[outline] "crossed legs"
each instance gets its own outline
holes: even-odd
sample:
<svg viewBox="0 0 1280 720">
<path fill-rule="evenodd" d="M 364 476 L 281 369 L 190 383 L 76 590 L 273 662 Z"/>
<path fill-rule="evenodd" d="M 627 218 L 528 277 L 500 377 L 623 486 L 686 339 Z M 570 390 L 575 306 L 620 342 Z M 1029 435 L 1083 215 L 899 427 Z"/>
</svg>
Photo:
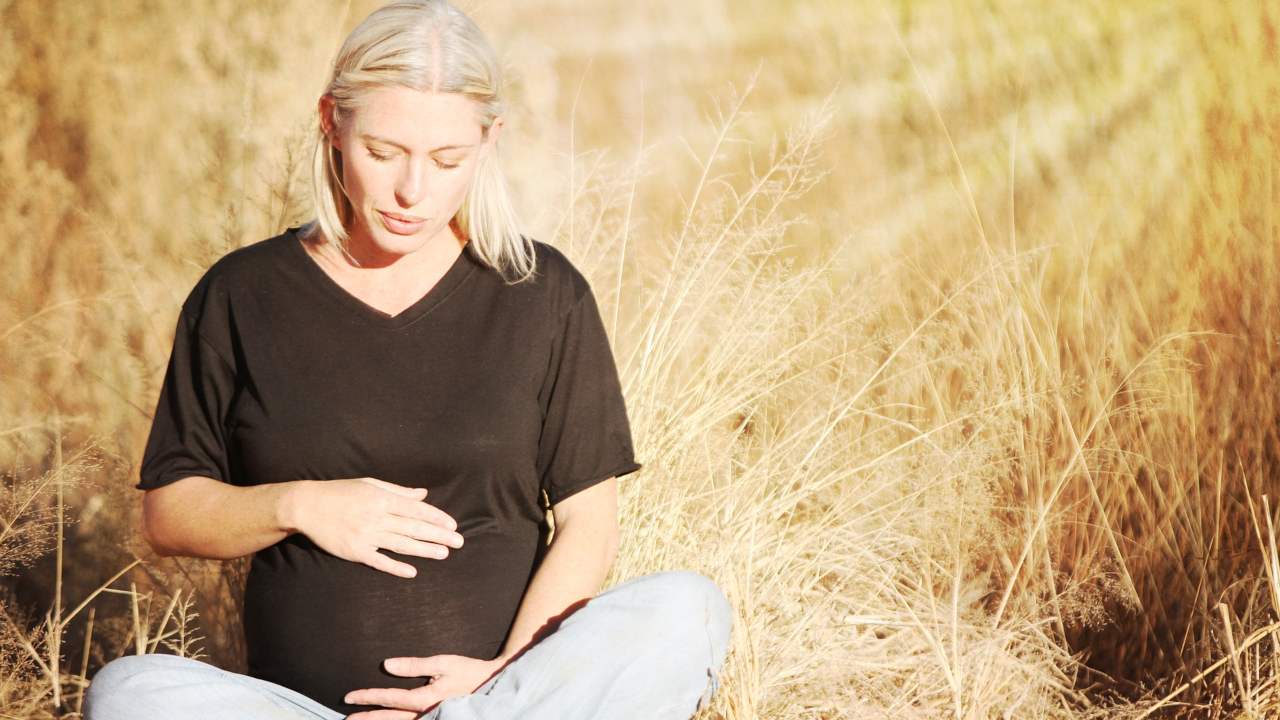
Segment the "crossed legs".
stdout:
<svg viewBox="0 0 1280 720">
<path fill-rule="evenodd" d="M 470 695 L 451 697 L 420 717 L 424 720 L 585 720 L 606 717 L 619 720 L 688 720 L 716 691 L 730 636 L 733 609 L 713 581 L 692 571 L 664 571 L 631 579 L 601 592 L 563 620 L 555 631 L 540 640 Z M 116 658 L 98 671 L 85 694 L 85 720 L 342 720 L 340 713 L 286 687 L 179 656 L 155 653 Z"/>
</svg>

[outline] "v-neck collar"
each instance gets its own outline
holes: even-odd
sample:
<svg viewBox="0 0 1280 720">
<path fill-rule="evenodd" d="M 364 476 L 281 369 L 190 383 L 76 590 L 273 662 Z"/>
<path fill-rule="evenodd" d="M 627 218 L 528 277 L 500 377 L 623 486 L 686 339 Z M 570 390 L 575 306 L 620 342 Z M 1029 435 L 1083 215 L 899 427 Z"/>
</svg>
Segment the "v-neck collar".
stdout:
<svg viewBox="0 0 1280 720">
<path fill-rule="evenodd" d="M 290 227 L 288 238 L 292 251 L 324 294 L 368 324 L 393 329 L 401 328 L 425 316 L 446 299 L 474 272 L 480 261 L 472 256 L 471 243 L 466 243 L 445 274 L 421 297 L 396 315 L 390 315 L 358 298 L 343 287 L 321 267 L 305 248 L 297 227 Z"/>
</svg>

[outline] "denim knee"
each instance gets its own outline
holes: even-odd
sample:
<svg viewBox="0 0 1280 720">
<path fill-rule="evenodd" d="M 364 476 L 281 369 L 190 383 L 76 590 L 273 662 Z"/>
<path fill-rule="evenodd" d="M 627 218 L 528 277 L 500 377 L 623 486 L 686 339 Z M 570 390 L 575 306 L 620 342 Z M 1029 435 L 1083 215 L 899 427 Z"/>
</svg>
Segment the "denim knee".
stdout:
<svg viewBox="0 0 1280 720">
<path fill-rule="evenodd" d="M 96 672 L 85 692 L 84 701 L 84 715 L 87 720 L 106 720 L 129 717 L 131 700 L 126 700 L 137 688 L 137 681 L 142 674 L 155 669 L 167 661 L 157 658 L 174 657 L 157 653 L 140 655 L 126 655 L 111 660 Z"/>
<path fill-rule="evenodd" d="M 659 601 L 646 603 L 645 616 L 639 620 L 650 628 L 673 628 L 675 635 L 686 638 L 695 633 L 705 632 L 709 640 L 712 658 L 717 664 L 723 660 L 729 644 L 733 613 L 732 606 L 716 583 L 701 573 L 687 570 L 674 570 L 655 573 L 636 579 L 636 583 Z"/>
<path fill-rule="evenodd" d="M 720 674 L 729 644 L 734 611 L 721 589 L 710 578 L 693 571 L 679 570 L 656 573 L 644 579 L 662 600 L 651 609 L 653 616 L 648 619 L 652 627 L 667 627 L 683 644 L 690 638 L 706 637 L 706 644 L 700 647 L 706 653 L 698 659 L 699 669 L 706 675 L 706 684 L 697 702 L 697 709 L 705 708 L 720 685 Z"/>
</svg>

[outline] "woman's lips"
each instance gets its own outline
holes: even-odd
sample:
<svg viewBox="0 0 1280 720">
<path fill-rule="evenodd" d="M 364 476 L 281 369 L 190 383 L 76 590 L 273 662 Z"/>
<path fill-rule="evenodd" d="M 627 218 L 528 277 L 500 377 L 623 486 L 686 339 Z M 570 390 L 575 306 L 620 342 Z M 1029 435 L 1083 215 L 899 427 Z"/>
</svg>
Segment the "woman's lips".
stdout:
<svg viewBox="0 0 1280 720">
<path fill-rule="evenodd" d="M 403 216 L 398 216 L 381 211 L 378 212 L 382 219 L 383 225 L 391 232 L 401 235 L 410 235 L 415 233 L 422 228 L 426 221 L 425 219 L 406 220 Z"/>
</svg>

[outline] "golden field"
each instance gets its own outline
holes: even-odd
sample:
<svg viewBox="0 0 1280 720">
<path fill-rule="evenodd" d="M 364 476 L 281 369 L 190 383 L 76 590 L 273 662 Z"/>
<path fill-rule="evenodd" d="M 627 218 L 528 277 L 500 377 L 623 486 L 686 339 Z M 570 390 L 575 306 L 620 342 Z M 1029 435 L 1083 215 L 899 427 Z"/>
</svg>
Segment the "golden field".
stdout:
<svg viewBox="0 0 1280 720">
<path fill-rule="evenodd" d="M 738 611 L 722 687 L 699 719 L 1280 717 L 1280 563 L 1275 530 L 1280 479 L 1280 50 L 1280 8 L 1263 0 L 1146 2 L 657 0 L 646 2 L 460 2 L 487 32 L 509 68 L 511 106 L 501 152 L 530 235 L 560 246 L 591 279 L 613 339 L 643 471 L 621 481 L 623 545 L 609 582 L 662 569 L 693 568 L 717 580 Z M 137 534 L 140 493 L 132 488 L 182 298 L 217 256 L 310 217 L 305 142 L 332 54 L 347 33 L 377 2 L 0 0 L 0 213 L 5 263 L 0 320 L 0 718 L 77 717 L 86 676 L 119 654 L 176 651 L 240 670 L 237 605 L 245 564 L 155 557 Z"/>
</svg>

